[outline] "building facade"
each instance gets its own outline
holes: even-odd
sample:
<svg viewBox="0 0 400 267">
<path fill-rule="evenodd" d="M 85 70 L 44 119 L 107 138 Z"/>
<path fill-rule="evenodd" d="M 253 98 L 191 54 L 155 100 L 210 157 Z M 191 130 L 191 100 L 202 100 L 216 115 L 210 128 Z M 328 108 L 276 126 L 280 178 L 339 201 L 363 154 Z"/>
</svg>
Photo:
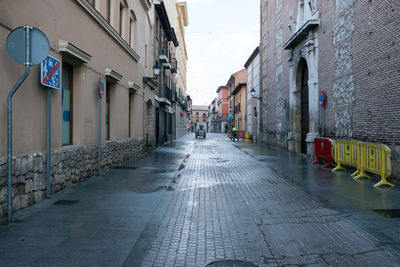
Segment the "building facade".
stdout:
<svg viewBox="0 0 400 267">
<path fill-rule="evenodd" d="M 176 87 L 175 94 L 174 117 L 175 127 L 174 132 L 174 139 L 181 137 L 187 132 L 186 121 L 186 113 L 188 112 L 186 95 L 187 87 L 187 64 L 188 56 L 185 39 L 185 29 L 188 25 L 188 15 L 186 2 L 177 2 L 176 0 L 166 1 L 166 8 L 168 13 L 171 18 L 171 26 L 175 31 L 179 46 L 175 48 L 175 58 L 172 58 L 173 65 L 176 65 L 174 71 L 175 71 Z"/>
<path fill-rule="evenodd" d="M 176 75 L 177 70 L 174 64 L 176 60 L 176 49 L 179 45 L 175 32 L 170 23 L 170 19 L 168 15 L 164 1 L 155 1 L 154 4 L 156 12 L 154 26 L 155 31 L 154 40 L 155 45 L 154 50 L 157 65 L 160 66 L 161 70 L 157 78 L 157 86 L 155 92 L 155 141 L 156 145 L 161 145 L 165 143 L 170 143 L 174 137 L 176 129 L 175 127 L 176 123 L 175 117 L 176 93 Z"/>
<path fill-rule="evenodd" d="M 398 107 L 393 100 L 400 98 L 400 76 L 398 70 L 400 55 L 397 50 L 398 45 L 400 9 L 396 1 L 326 0 L 271 1 L 261 0 L 261 42 L 260 46 L 261 64 L 261 84 L 263 104 L 263 118 L 262 137 L 264 142 L 273 143 L 292 151 L 312 156 L 314 137 L 321 136 L 387 144 L 392 150 L 392 176 L 399 177 L 400 149 L 400 125 Z M 323 90 L 326 95 L 326 104 L 323 108 L 319 104 L 319 96 Z"/>
<path fill-rule="evenodd" d="M 260 123 L 261 98 L 260 97 L 260 77 L 259 72 L 260 68 L 259 59 L 259 46 L 253 52 L 247 61 L 244 66 L 247 71 L 247 126 L 246 130 L 251 134 L 253 142 L 257 142 L 259 141 Z"/>
<path fill-rule="evenodd" d="M 225 86 L 221 86 L 216 90 L 217 94 L 218 94 L 216 103 L 217 119 L 218 128 L 220 133 L 223 132 L 227 132 L 228 128 L 227 123 L 227 119 L 229 112 L 229 106 L 228 99 L 229 95 L 228 88 Z"/>
<path fill-rule="evenodd" d="M 236 121 L 235 117 L 234 108 L 236 104 L 235 102 L 235 98 L 233 94 L 233 93 L 239 84 L 240 83 L 245 83 L 247 78 L 246 68 L 236 72 L 231 75 L 226 85 L 226 87 L 228 90 L 228 95 L 229 111 L 228 115 L 232 113 L 232 117 L 227 116 L 229 117 L 227 119 L 228 123 L 228 127 L 230 131 L 235 124 L 235 120 Z"/>
<path fill-rule="evenodd" d="M 142 152 L 146 145 L 153 146 L 173 140 L 174 106 L 177 102 L 177 64 L 172 61 L 182 60 L 181 66 L 186 66 L 187 53 L 177 52 L 179 43 L 172 27 L 163 1 L 135 0 L 83 0 L 57 1 L 48 6 L 47 1 L 13 1 L 0 6 L 0 36 L 4 41 L 12 30 L 22 25 L 30 25 L 41 30 L 49 38 L 51 56 L 61 61 L 60 76 L 61 90 L 51 90 L 51 138 L 52 142 L 51 193 L 59 191 L 82 180 L 98 174 L 98 144 L 100 140 L 102 150 L 101 169 L 109 168 Z M 46 191 L 46 120 L 47 88 L 39 84 L 40 66 L 32 66 L 28 77 L 13 97 L 13 168 L 13 210 L 24 208 L 43 199 Z M 6 213 L 7 199 L 7 95 L 23 72 L 25 68 L 12 61 L 3 46 L 0 50 L 0 76 L 3 85 L 1 89 L 0 122 L 5 127 L 0 127 L 0 218 Z M 174 3 L 183 24 L 187 26 L 186 3 Z M 100 99 L 98 93 L 99 79 L 104 79 L 104 97 Z M 178 79 L 186 91 L 186 69 Z M 156 65 L 162 70 L 157 75 L 152 71 Z M 183 114 L 182 120 L 185 130 L 187 114 Z M 187 101 L 186 97 L 182 96 L 184 105 Z M 179 20 L 173 16 L 172 21 Z"/>
<path fill-rule="evenodd" d="M 142 77 L 146 75 L 147 46 L 151 35 L 150 26 L 147 22 L 152 9 L 150 2 L 141 0 L 111 1 L 104 0 L 92 1 L 77 0 L 71 1 L 58 1 L 49 6 L 47 1 L 34 1 L 10 2 L 0 7 L 1 15 L 0 34 L 3 40 L 14 29 L 22 25 L 31 25 L 41 30 L 49 38 L 51 56 L 61 61 L 60 76 L 61 90 L 51 90 L 51 135 L 52 145 L 51 192 L 56 192 L 81 180 L 98 174 L 97 155 L 100 127 L 103 155 L 100 167 L 108 168 L 142 151 L 144 147 L 144 91 Z M 14 176 L 19 178 L 13 180 L 13 210 L 24 208 L 44 198 L 45 193 L 46 177 L 44 168 L 46 144 L 46 116 L 47 88 L 39 84 L 40 66 L 32 66 L 30 74 L 13 98 L 13 135 Z M 0 76 L 2 81 L 0 122 L 3 126 L 0 131 L 1 181 L 7 181 L 6 155 L 7 95 L 25 68 L 12 61 L 4 48 L 0 50 Z M 6 209 L 6 183 L 0 183 L 0 217 L 4 216 Z M 99 100 L 98 90 L 99 78 L 105 79 L 105 88 L 104 97 Z M 99 115 L 99 102 L 103 111 Z"/>
<path fill-rule="evenodd" d="M 247 87 L 245 82 L 240 82 L 232 93 L 232 97 L 234 100 L 233 116 L 234 118 L 234 125 L 238 131 L 246 131 L 247 121 Z"/>
<path fill-rule="evenodd" d="M 205 123 L 207 126 L 207 132 L 209 127 L 207 122 L 209 110 L 208 111 L 208 106 L 197 105 L 193 105 L 192 108 L 192 112 L 191 119 L 192 117 L 191 124 L 191 132 L 194 132 L 196 123 Z"/>
</svg>

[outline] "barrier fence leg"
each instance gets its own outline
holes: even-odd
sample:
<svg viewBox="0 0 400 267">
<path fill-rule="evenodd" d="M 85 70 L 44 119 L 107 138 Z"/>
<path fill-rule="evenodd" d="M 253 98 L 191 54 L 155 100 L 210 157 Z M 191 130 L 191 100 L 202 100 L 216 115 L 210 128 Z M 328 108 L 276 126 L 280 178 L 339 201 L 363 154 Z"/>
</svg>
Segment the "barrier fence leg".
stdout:
<svg viewBox="0 0 400 267">
<path fill-rule="evenodd" d="M 358 176 L 362 174 L 362 172 L 365 176 L 364 177 L 368 177 L 368 175 L 366 175 L 364 171 L 361 171 L 358 167 L 357 170 L 353 173 L 350 175 L 354 177 L 357 176 Z M 359 177 L 357 178 L 363 177 L 362 176 L 361 176 Z"/>
<path fill-rule="evenodd" d="M 394 187 L 394 184 L 391 183 L 387 181 L 387 177 L 386 176 L 382 174 L 381 177 L 381 181 L 375 184 L 373 187 L 378 187 L 382 185 L 388 185 L 392 187 Z"/>
<path fill-rule="evenodd" d="M 340 161 L 337 161 L 337 166 L 331 171 L 334 172 L 335 172 L 339 170 L 346 170 L 343 166 L 342 168 Z"/>
<path fill-rule="evenodd" d="M 328 161 L 324 166 L 323 164 L 323 168 L 330 167 L 336 167 L 336 165 L 330 161 Z"/>
<path fill-rule="evenodd" d="M 359 173 L 358 172 L 360 173 L 358 175 L 354 177 L 354 179 L 358 179 L 364 177 L 370 179 L 371 179 L 371 177 L 365 173 L 366 172 L 362 169 L 358 170 L 353 174 Z"/>
</svg>

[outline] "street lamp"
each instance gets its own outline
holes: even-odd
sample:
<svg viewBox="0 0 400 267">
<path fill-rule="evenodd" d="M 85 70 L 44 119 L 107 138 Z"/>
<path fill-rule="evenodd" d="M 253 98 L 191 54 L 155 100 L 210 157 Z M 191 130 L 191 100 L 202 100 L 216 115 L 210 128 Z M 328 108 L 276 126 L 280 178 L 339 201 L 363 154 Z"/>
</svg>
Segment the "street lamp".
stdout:
<svg viewBox="0 0 400 267">
<path fill-rule="evenodd" d="M 256 95 L 256 91 L 253 87 L 250 92 L 251 92 L 251 94 L 252 98 L 259 99 L 259 101 L 261 97 L 257 97 Z"/>
<path fill-rule="evenodd" d="M 160 70 L 161 70 L 160 66 L 156 63 L 153 67 L 153 75 L 154 75 L 153 77 L 149 77 L 145 76 L 143 78 L 143 82 L 146 83 L 151 82 L 155 83 L 159 74 L 160 74 Z"/>
<path fill-rule="evenodd" d="M 160 66 L 156 63 L 153 67 L 153 72 L 154 76 L 158 76 L 160 72 Z"/>
</svg>

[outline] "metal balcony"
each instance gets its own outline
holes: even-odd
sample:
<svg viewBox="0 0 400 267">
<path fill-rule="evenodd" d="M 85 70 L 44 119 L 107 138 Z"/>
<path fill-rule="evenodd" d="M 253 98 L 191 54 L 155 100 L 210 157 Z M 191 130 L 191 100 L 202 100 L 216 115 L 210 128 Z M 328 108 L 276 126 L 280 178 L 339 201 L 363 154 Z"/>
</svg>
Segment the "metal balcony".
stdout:
<svg viewBox="0 0 400 267">
<path fill-rule="evenodd" d="M 171 61 L 171 72 L 173 73 L 177 73 L 178 63 L 177 59 L 176 58 L 172 58 Z"/>
<path fill-rule="evenodd" d="M 170 56 L 168 48 L 168 46 L 169 45 L 165 44 L 161 46 L 159 54 L 159 59 L 160 63 L 164 65 L 164 64 L 168 63 L 169 65 L 170 61 Z"/>
</svg>

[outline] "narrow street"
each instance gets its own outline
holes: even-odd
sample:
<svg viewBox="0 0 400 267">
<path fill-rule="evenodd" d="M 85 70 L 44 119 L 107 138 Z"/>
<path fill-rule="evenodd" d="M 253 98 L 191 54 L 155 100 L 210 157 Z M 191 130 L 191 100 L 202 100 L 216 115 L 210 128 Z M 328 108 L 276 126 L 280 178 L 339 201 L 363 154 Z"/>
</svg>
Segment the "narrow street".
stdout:
<svg viewBox="0 0 400 267">
<path fill-rule="evenodd" d="M 99 177 L 94 177 L 47 200 L 17 213 L 15 222 L 0 224 L 0 250 L 1 266 L 123 266 L 203 266 L 216 260 L 229 259 L 249 261 L 261 266 L 309 265 L 320 266 L 334 265 L 341 266 L 398 266 L 400 261 L 399 246 L 399 219 L 383 217 L 371 210 L 399 207 L 400 192 L 397 187 L 390 189 L 372 189 L 372 181 L 354 182 L 348 173 L 331 174 L 330 170 L 313 165 L 303 157 L 293 155 L 278 149 L 241 142 L 232 142 L 223 134 L 208 134 L 206 139 L 197 139 L 191 134 L 179 139 L 171 146 L 157 149 L 125 163 Z"/>
</svg>

